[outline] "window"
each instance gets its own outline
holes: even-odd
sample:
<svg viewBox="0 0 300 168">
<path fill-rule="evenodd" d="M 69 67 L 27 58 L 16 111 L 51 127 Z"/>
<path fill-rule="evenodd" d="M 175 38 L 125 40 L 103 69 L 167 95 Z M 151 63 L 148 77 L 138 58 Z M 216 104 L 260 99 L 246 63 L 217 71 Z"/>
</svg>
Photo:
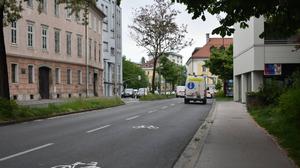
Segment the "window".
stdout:
<svg viewBox="0 0 300 168">
<path fill-rule="evenodd" d="M 12 44 L 16 44 L 17 42 L 17 25 L 16 21 L 13 21 L 11 24 L 11 42 Z"/>
<path fill-rule="evenodd" d="M 47 0 L 41 0 L 41 11 L 47 13 Z"/>
<path fill-rule="evenodd" d="M 54 3 L 54 15 L 58 17 L 59 15 L 59 4 L 58 0 L 55 0 Z"/>
<path fill-rule="evenodd" d="M 54 31 L 54 35 L 55 49 L 55 53 L 59 53 L 60 51 L 60 30 L 56 29 Z"/>
<path fill-rule="evenodd" d="M 66 7 L 66 17 L 69 21 L 71 18 L 72 14 L 72 10 L 69 6 L 67 9 Z"/>
<path fill-rule="evenodd" d="M 71 69 L 67 69 L 67 84 L 71 84 L 72 82 L 72 73 Z"/>
<path fill-rule="evenodd" d="M 28 65 L 28 83 L 32 84 L 34 81 L 34 69 L 33 65 Z"/>
<path fill-rule="evenodd" d="M 203 64 L 202 69 L 203 70 L 201 71 L 206 72 L 206 68 Z"/>
<path fill-rule="evenodd" d="M 114 56 L 115 54 L 115 48 L 111 47 L 111 55 Z"/>
<path fill-rule="evenodd" d="M 82 57 L 82 36 L 81 35 L 77 35 L 77 51 L 78 57 Z"/>
<path fill-rule="evenodd" d="M 108 23 L 105 21 L 103 21 L 103 29 L 104 31 L 108 31 Z"/>
<path fill-rule="evenodd" d="M 97 20 L 95 16 L 93 18 L 93 29 L 96 33 L 97 29 Z"/>
<path fill-rule="evenodd" d="M 17 83 L 18 81 L 18 65 L 16 64 L 11 64 L 11 82 L 13 83 Z"/>
<path fill-rule="evenodd" d="M 33 6 L 33 0 L 28 0 L 27 2 L 27 6 L 32 8 Z"/>
<path fill-rule="evenodd" d="M 91 55 L 92 47 L 92 39 L 89 39 L 89 45 L 88 43 L 89 47 L 88 45 L 89 49 L 89 59 L 91 59 Z"/>
<path fill-rule="evenodd" d="M 96 51 L 97 47 L 97 43 L 98 42 L 94 41 L 94 59 L 96 62 L 97 58 L 97 49 Z"/>
<path fill-rule="evenodd" d="M 67 55 L 71 55 L 71 35 L 73 35 L 69 32 L 67 32 L 66 35 L 66 43 L 67 51 Z"/>
<path fill-rule="evenodd" d="M 104 48 L 104 52 L 108 52 L 108 42 L 103 42 Z"/>
<path fill-rule="evenodd" d="M 60 68 L 55 68 L 55 83 L 57 84 L 61 83 L 61 73 Z"/>
<path fill-rule="evenodd" d="M 32 48 L 33 46 L 33 38 L 34 40 L 33 36 L 33 32 L 34 34 L 33 29 L 33 24 L 31 23 L 29 23 L 27 27 L 27 46 Z"/>
<path fill-rule="evenodd" d="M 42 36 L 41 34 L 42 42 L 42 48 L 43 50 L 47 50 L 48 46 L 47 35 L 48 37 L 48 28 L 44 26 L 42 28 Z"/>
<path fill-rule="evenodd" d="M 80 70 L 78 70 L 77 73 L 78 84 L 82 84 L 82 71 Z"/>
</svg>

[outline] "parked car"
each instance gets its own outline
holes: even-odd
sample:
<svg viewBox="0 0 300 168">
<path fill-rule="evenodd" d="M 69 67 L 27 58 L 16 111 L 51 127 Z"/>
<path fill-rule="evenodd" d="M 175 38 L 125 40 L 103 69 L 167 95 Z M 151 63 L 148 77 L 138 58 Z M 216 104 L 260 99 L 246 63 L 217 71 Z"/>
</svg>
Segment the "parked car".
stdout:
<svg viewBox="0 0 300 168">
<path fill-rule="evenodd" d="M 122 96 L 123 98 L 130 97 L 134 98 L 135 97 L 134 93 L 134 89 L 132 88 L 126 88 L 123 93 Z"/>
<path fill-rule="evenodd" d="M 138 93 L 137 91 L 137 96 L 140 97 L 147 95 L 148 95 L 148 88 L 139 88 Z"/>
<path fill-rule="evenodd" d="M 176 86 L 176 97 L 185 97 L 185 86 Z"/>
</svg>

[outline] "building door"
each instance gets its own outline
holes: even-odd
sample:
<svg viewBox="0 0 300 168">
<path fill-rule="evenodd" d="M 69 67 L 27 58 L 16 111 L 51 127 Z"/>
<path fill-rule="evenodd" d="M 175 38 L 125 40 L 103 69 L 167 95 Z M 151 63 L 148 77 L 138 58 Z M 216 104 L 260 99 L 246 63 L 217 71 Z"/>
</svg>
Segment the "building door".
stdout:
<svg viewBox="0 0 300 168">
<path fill-rule="evenodd" d="M 98 96 L 97 89 L 97 85 L 98 77 L 97 73 L 94 73 L 93 84 L 93 88 L 94 96 Z"/>
<path fill-rule="evenodd" d="M 49 80 L 50 76 L 50 68 L 46 67 L 40 67 L 39 70 L 39 92 L 42 100 L 43 99 L 48 99 L 50 98 L 49 94 L 50 78 Z"/>
</svg>

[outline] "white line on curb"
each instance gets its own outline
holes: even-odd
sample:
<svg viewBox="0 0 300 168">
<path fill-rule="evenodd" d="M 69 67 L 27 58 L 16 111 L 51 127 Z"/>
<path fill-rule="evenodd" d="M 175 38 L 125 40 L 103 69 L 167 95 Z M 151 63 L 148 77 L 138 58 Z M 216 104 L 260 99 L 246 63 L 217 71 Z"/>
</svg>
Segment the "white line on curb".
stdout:
<svg viewBox="0 0 300 168">
<path fill-rule="evenodd" d="M 54 145 L 54 143 L 50 143 L 37 147 L 33 148 L 25 151 L 14 154 L 0 159 L 0 162 L 10 159 L 14 158 L 15 157 L 29 153 L 35 151 L 39 150 L 43 148 L 45 148 L 49 146 Z"/>
<path fill-rule="evenodd" d="M 91 133 L 102 129 L 112 126 L 110 125 L 106 125 L 104 126 L 90 130 L 85 133 Z"/>
<path fill-rule="evenodd" d="M 127 121 L 132 120 L 139 117 L 138 115 L 131 117 L 126 119 Z"/>
</svg>

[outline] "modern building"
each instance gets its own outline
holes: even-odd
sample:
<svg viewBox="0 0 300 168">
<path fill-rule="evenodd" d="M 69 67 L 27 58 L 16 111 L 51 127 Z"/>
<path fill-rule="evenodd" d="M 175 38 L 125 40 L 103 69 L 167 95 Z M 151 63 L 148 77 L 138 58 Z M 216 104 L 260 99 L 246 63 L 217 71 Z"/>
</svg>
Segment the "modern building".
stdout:
<svg viewBox="0 0 300 168">
<path fill-rule="evenodd" d="M 168 54 L 167 52 L 167 58 L 174 63 L 178 65 L 182 65 L 182 60 L 183 56 L 179 54 L 173 52 L 169 52 Z"/>
<path fill-rule="evenodd" d="M 103 48 L 103 52 L 104 84 L 104 95 L 106 96 L 121 95 L 122 87 L 122 83 L 123 79 L 122 74 L 122 35 L 121 28 L 122 22 L 121 8 L 117 4 L 116 0 L 99 0 L 96 5 L 104 12 L 107 17 L 103 21 Z"/>
<path fill-rule="evenodd" d="M 218 77 L 210 72 L 208 67 L 205 66 L 205 60 L 209 60 L 211 53 L 211 49 L 214 48 L 218 48 L 223 47 L 227 48 L 228 47 L 233 43 L 233 39 L 231 38 L 210 38 L 208 33 L 207 35 L 206 33 L 206 44 L 202 47 L 197 48 L 193 51 L 192 55 L 188 60 L 186 64 L 187 68 L 187 74 L 195 75 L 200 76 L 207 76 L 207 84 L 216 84 Z"/>
<path fill-rule="evenodd" d="M 281 35 L 276 34 L 268 29 L 263 17 L 259 18 L 251 18 L 248 23 L 249 27 L 245 29 L 241 29 L 239 25 L 235 25 L 235 30 L 233 42 L 234 46 L 233 54 L 234 60 L 234 100 L 237 101 L 246 102 L 246 96 L 247 92 L 257 92 L 262 85 L 263 87 L 264 81 L 270 79 L 275 79 L 284 82 L 288 80 L 288 76 L 295 70 L 300 67 L 300 50 L 295 50 L 295 46 L 299 44 L 299 36 L 284 37 L 280 37 Z M 259 36 L 264 30 L 266 34 L 265 38 L 259 38 Z"/>
<path fill-rule="evenodd" d="M 89 8 L 90 17 L 90 22 L 87 28 L 88 39 L 87 50 L 87 58 L 85 54 L 85 27 L 82 23 L 81 19 L 72 14 L 70 10 L 65 10 L 65 4 L 58 4 L 56 0 L 44 0 L 41 6 L 41 13 L 38 12 L 38 2 L 30 0 L 23 3 L 22 18 L 4 28 L 5 42 L 7 57 L 9 80 L 11 98 L 16 100 L 45 99 L 65 98 L 87 96 L 103 96 L 102 75 L 103 71 L 102 66 L 102 21 L 105 16 L 95 5 Z"/>
</svg>

